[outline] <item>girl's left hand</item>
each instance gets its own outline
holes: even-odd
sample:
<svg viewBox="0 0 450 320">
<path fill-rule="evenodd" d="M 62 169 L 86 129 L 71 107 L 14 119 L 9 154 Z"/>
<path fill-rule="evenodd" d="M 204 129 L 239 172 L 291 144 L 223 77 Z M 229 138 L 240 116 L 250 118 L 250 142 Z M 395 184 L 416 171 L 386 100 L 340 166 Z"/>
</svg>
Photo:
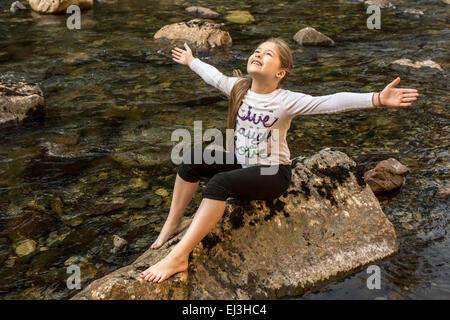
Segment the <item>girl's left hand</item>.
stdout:
<svg viewBox="0 0 450 320">
<path fill-rule="evenodd" d="M 398 77 L 385 87 L 381 93 L 380 98 L 383 106 L 398 106 L 402 107 L 411 105 L 410 101 L 416 100 L 419 95 L 418 91 L 416 89 L 396 88 L 395 87 L 400 81 L 400 77 Z"/>
</svg>

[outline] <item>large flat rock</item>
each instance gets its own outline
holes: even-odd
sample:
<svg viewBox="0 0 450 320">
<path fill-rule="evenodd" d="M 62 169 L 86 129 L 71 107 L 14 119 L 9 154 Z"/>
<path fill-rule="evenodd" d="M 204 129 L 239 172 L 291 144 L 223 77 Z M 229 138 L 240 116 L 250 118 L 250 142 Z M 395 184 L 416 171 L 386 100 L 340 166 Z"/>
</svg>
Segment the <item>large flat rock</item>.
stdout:
<svg viewBox="0 0 450 320">
<path fill-rule="evenodd" d="M 344 153 L 326 148 L 308 158 L 300 157 L 294 159 L 292 182 L 285 194 L 273 201 L 247 201 L 229 198 L 223 218 L 195 249 L 190 256 L 188 270 L 174 275 L 161 283 L 145 282 L 138 277 L 141 272 L 164 257 L 181 238 L 185 231 L 172 238 L 158 250 L 148 250 L 132 264 L 94 281 L 72 299 L 274 299 L 301 294 L 310 289 L 336 279 L 395 253 L 398 249 L 396 234 L 393 226 L 382 211 L 378 201 L 368 185 L 354 176 L 355 162 Z"/>
</svg>

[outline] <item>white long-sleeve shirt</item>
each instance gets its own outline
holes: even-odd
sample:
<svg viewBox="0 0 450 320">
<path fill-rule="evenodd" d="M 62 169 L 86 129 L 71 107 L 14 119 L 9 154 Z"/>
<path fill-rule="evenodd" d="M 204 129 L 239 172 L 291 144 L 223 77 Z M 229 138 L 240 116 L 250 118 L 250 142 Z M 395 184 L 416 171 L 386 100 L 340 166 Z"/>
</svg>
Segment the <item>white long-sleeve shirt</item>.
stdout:
<svg viewBox="0 0 450 320">
<path fill-rule="evenodd" d="M 244 168 L 255 165 L 291 164 L 290 153 L 286 138 L 287 132 L 290 127 L 291 121 L 296 115 L 309 114 L 334 113 L 367 108 L 375 108 L 372 102 L 372 93 L 361 93 L 343 92 L 317 97 L 298 92 L 282 89 L 277 89 L 267 94 L 259 94 L 249 90 L 244 97 L 237 116 L 235 134 L 235 153 L 238 161 Z M 213 66 L 195 58 L 188 66 L 207 83 L 229 96 L 234 85 L 239 78 L 226 76 Z"/>
</svg>

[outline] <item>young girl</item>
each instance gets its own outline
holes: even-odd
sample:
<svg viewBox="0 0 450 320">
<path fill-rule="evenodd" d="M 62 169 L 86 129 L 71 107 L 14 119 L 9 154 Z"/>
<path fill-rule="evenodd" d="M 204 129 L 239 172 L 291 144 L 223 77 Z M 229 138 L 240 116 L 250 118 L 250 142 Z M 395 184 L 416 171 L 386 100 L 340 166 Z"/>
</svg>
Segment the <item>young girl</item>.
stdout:
<svg viewBox="0 0 450 320">
<path fill-rule="evenodd" d="M 247 67 L 248 77 L 227 77 L 214 67 L 194 57 L 188 45 L 184 44 L 186 51 L 176 47 L 172 52 L 174 62 L 188 66 L 203 78 L 205 82 L 217 88 L 230 98 L 227 123 L 227 129 L 235 129 L 235 151 L 232 157 L 233 161 L 226 161 L 228 152 L 216 150 L 211 155 L 221 158 L 222 162 L 209 164 L 202 160 L 200 164 L 194 161 L 194 148 L 178 168 L 169 215 L 158 237 L 150 248 L 157 249 L 168 240 L 183 229 L 180 223 L 184 211 L 196 190 L 201 176 L 211 178 L 207 185 L 200 205 L 189 227 L 183 237 L 166 257 L 143 272 L 140 277 L 148 281 L 162 282 L 173 274 L 187 269 L 189 254 L 217 223 L 223 215 L 227 198 L 232 197 L 259 200 L 270 200 L 281 196 L 288 187 L 291 179 L 291 162 L 286 137 L 292 118 L 301 114 L 331 113 L 384 106 L 411 106 L 410 101 L 416 100 L 419 95 L 417 90 L 394 88 L 401 81 L 398 77 L 378 93 L 358 93 L 344 92 L 315 97 L 301 93 L 282 89 L 281 85 L 292 68 L 293 60 L 291 51 L 286 42 L 279 38 L 270 38 L 258 46 L 248 60 Z M 268 168 L 276 167 L 275 173 L 264 174 L 262 168 Z M 276 135 L 274 140 L 277 147 L 272 149 L 272 139 Z"/>
</svg>

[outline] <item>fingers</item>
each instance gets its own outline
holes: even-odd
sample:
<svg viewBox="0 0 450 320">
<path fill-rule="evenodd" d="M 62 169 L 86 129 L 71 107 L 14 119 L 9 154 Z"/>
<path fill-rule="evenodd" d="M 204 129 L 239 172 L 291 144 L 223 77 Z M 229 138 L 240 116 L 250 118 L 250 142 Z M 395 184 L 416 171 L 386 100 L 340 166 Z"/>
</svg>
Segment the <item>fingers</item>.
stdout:
<svg viewBox="0 0 450 320">
<path fill-rule="evenodd" d="M 411 106 L 411 103 L 400 103 L 399 107 L 400 106 Z"/>
<path fill-rule="evenodd" d="M 189 46 L 188 46 L 186 42 L 185 41 L 184 46 L 189 53 L 191 50 Z"/>
<path fill-rule="evenodd" d="M 395 79 L 389 84 L 387 86 L 391 88 L 396 86 L 400 81 L 400 77 L 398 77 Z"/>
<path fill-rule="evenodd" d="M 419 96 L 419 93 L 405 93 L 401 95 L 403 96 L 402 97 L 406 98 L 411 97 L 415 97 Z"/>
<path fill-rule="evenodd" d="M 418 99 L 415 97 L 411 97 L 413 98 L 402 98 L 402 102 L 413 101 Z"/>
</svg>

